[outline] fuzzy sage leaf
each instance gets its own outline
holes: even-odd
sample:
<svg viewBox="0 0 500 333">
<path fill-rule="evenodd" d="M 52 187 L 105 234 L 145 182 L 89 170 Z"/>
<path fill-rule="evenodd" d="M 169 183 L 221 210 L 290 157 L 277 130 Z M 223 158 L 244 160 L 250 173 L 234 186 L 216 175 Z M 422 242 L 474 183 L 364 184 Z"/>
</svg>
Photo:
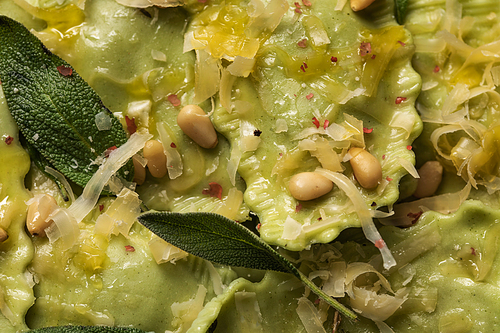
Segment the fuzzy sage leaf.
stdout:
<svg viewBox="0 0 500 333">
<path fill-rule="evenodd" d="M 65 326 L 49 327 L 31 330 L 28 332 L 33 333 L 145 333 L 145 331 L 138 329 L 126 327 L 118 327 L 96 326 L 75 326 L 67 325 Z"/>
<path fill-rule="evenodd" d="M 90 163 L 112 146 L 119 147 L 127 141 L 127 136 L 121 124 L 103 104 L 95 92 L 68 63 L 50 52 L 42 43 L 21 24 L 5 16 L 0 16 L 0 78 L 4 94 L 10 111 L 24 137 L 32 149 L 36 150 L 44 159 L 43 163 L 52 166 L 72 181 L 83 187 L 97 170 L 99 166 Z M 98 114 L 111 122 L 108 130 L 98 130 L 95 119 Z M 119 171 L 121 176 L 129 180 L 133 177 L 133 165 L 131 161 Z M 31 154 L 32 158 L 36 159 L 37 154 Z"/>
<path fill-rule="evenodd" d="M 408 0 L 395 0 L 395 10 L 396 20 L 399 24 L 403 24 L 406 15 Z"/>
<path fill-rule="evenodd" d="M 212 213 L 188 213 L 184 214 L 167 212 L 147 212 L 138 217 L 139 222 L 161 238 L 175 246 L 189 253 L 207 260 L 224 265 L 291 273 L 297 277 L 315 293 L 342 314 L 352 319 L 357 318 L 353 312 L 326 294 L 304 275 L 290 262 L 249 230 L 237 223 L 223 216 Z"/>
</svg>

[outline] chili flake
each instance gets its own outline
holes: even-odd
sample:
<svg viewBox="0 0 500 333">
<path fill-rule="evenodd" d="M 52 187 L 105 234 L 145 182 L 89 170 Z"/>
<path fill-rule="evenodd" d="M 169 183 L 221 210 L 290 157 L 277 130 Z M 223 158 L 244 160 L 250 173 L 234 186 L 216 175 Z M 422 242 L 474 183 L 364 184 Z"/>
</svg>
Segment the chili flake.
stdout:
<svg viewBox="0 0 500 333">
<path fill-rule="evenodd" d="M 126 245 L 125 248 L 126 252 L 135 252 L 135 248 L 134 247 L 130 245 Z"/>
<path fill-rule="evenodd" d="M 305 72 L 305 68 L 304 65 L 301 65 L 300 68 L 303 72 Z M 296 96 L 295 93 L 294 96 Z"/>
<path fill-rule="evenodd" d="M 315 128 L 319 128 L 320 124 L 318 119 L 315 117 L 313 117 L 312 120 L 313 124 L 317 127 Z"/>
<path fill-rule="evenodd" d="M 175 143 L 173 142 L 171 142 L 170 147 L 172 148 L 176 148 L 177 147 Z"/>
<path fill-rule="evenodd" d="M 474 247 L 469 248 L 471 249 L 471 254 L 475 256 L 476 255 L 476 251 Z"/>
<path fill-rule="evenodd" d="M 257 230 L 260 230 L 261 226 L 261 223 L 258 223 L 256 227 Z"/>
<path fill-rule="evenodd" d="M 73 72 L 73 69 L 70 67 L 66 67 L 68 66 L 60 65 L 62 66 L 57 66 L 57 69 L 60 74 L 66 77 L 69 76 L 71 76 Z"/>
<path fill-rule="evenodd" d="M 411 145 L 407 145 L 406 149 L 407 147 L 407 150 L 412 150 L 412 146 Z"/>
<path fill-rule="evenodd" d="M 107 149 L 106 150 L 104 153 L 104 154 L 106 158 L 110 156 L 108 155 L 110 155 L 112 151 L 116 150 L 118 148 L 115 146 L 113 146 Z"/>
<path fill-rule="evenodd" d="M 297 43 L 298 47 L 302 48 L 306 48 L 307 46 L 307 39 L 303 39 Z"/>
<path fill-rule="evenodd" d="M 373 128 L 367 129 L 369 128 L 363 127 L 363 132 L 367 134 L 369 134 L 373 132 Z"/>
<path fill-rule="evenodd" d="M 255 136 L 259 137 L 262 133 L 262 131 L 258 129 L 256 129 L 256 131 L 255 129 L 253 133 L 254 135 Z"/>
<path fill-rule="evenodd" d="M 314 94 L 312 93 L 309 94 L 305 97 L 309 100 L 313 98 L 314 96 Z"/>
<path fill-rule="evenodd" d="M 386 246 L 386 245 L 383 239 L 380 239 L 378 240 L 373 244 L 379 249 L 380 249 Z"/>
<path fill-rule="evenodd" d="M 170 94 L 167 98 L 170 103 L 174 106 L 178 106 L 181 105 L 181 102 L 176 94 Z"/>
<path fill-rule="evenodd" d="M 127 128 L 130 134 L 134 134 L 136 132 L 137 128 L 136 124 L 135 123 L 135 118 L 132 118 L 132 119 L 127 116 L 125 116 L 125 117 Z"/>
<path fill-rule="evenodd" d="M 418 211 L 420 212 L 414 213 L 411 212 L 407 214 L 407 217 L 412 218 L 414 219 L 410 222 L 413 224 L 415 224 L 423 213 L 423 211 Z"/>
<path fill-rule="evenodd" d="M 338 60 L 338 58 L 333 56 L 332 56 L 330 60 L 333 62 L 337 62 Z"/>
<path fill-rule="evenodd" d="M 9 137 L 8 135 L 5 139 L 5 142 L 8 146 L 9 145 L 13 142 L 14 138 L 13 137 L 9 135 Z"/>
<path fill-rule="evenodd" d="M 440 68 L 437 64 L 433 70 L 434 73 L 436 73 L 440 71 Z"/>
<path fill-rule="evenodd" d="M 402 42 L 403 41 L 398 41 L 398 43 L 402 46 L 406 46 L 406 43 Z"/>
<path fill-rule="evenodd" d="M 302 206 L 300 203 L 296 205 L 295 210 L 296 213 L 300 212 L 302 208 Z"/>
<path fill-rule="evenodd" d="M 202 190 L 202 194 L 207 195 L 208 195 L 211 197 L 215 197 L 219 199 L 220 200 L 222 200 L 222 186 L 219 184 L 215 182 L 210 182 L 209 185 L 209 189 L 206 189 Z"/>
<path fill-rule="evenodd" d="M 324 129 L 326 130 L 329 125 L 329 120 L 325 120 L 323 126 Z"/>
<path fill-rule="evenodd" d="M 371 57 L 371 59 L 375 59 L 376 57 L 376 55 L 374 53 Z"/>
<path fill-rule="evenodd" d="M 304 68 L 307 69 L 308 67 L 307 63 L 303 62 Z"/>
<path fill-rule="evenodd" d="M 386 178 L 387 181 L 392 181 L 393 179 L 388 176 Z"/>
<path fill-rule="evenodd" d="M 360 56 L 366 56 L 366 55 L 371 53 L 371 43 L 369 42 L 362 42 L 360 45 L 359 49 L 360 51 Z"/>
<path fill-rule="evenodd" d="M 311 1 L 307 0 L 302 0 L 302 2 L 305 6 L 310 7 L 312 5 Z"/>
<path fill-rule="evenodd" d="M 408 98 L 404 97 L 397 97 L 395 101 L 395 104 L 400 104 Z"/>
<path fill-rule="evenodd" d="M 99 206 L 99 211 L 103 211 L 104 207 L 103 203 L 102 205 L 101 203 Z"/>
<path fill-rule="evenodd" d="M 295 8 L 294 11 L 299 14 L 303 13 L 302 12 L 300 8 Z"/>
<path fill-rule="evenodd" d="M 294 2 L 295 7 L 297 8 L 301 8 L 301 4 L 300 6 L 299 2 Z"/>
<path fill-rule="evenodd" d="M 382 158 L 384 161 L 386 157 L 385 153 L 383 156 L 382 154 Z"/>
</svg>

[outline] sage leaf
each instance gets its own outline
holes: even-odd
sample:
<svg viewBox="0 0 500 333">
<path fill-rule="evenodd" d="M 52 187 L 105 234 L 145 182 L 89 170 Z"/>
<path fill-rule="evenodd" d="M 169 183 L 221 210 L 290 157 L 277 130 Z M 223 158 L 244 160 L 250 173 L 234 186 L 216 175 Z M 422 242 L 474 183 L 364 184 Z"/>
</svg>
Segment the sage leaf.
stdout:
<svg viewBox="0 0 500 333">
<path fill-rule="evenodd" d="M 396 20 L 398 23 L 399 24 L 403 24 L 406 15 L 407 7 L 408 0 L 394 0 L 395 2 L 395 10 Z"/>
<path fill-rule="evenodd" d="M 213 213 L 184 213 L 186 214 L 167 212 L 148 212 L 138 216 L 138 221 L 158 236 L 173 245 L 191 254 L 213 262 L 225 265 L 255 269 L 268 270 L 290 273 L 296 276 L 316 294 L 337 310 L 348 318 L 355 319 L 356 315 L 340 303 L 322 291 L 290 262 L 249 230 L 238 223 L 223 216 Z"/>
<path fill-rule="evenodd" d="M 127 141 L 127 135 L 121 124 L 103 104 L 96 92 L 89 86 L 69 64 L 49 51 L 36 36 L 32 34 L 21 24 L 5 16 L 0 16 L 0 78 L 8 107 L 20 130 L 29 145 L 45 159 L 41 164 L 49 164 L 75 183 L 84 187 L 99 167 L 91 162 L 112 146 L 119 147 Z M 109 118 L 111 125 L 108 130 L 98 130 L 95 120 L 97 113 Z M 130 180 L 133 176 L 133 164 L 130 162 L 120 170 L 121 177 Z"/>
<path fill-rule="evenodd" d="M 120 327 L 98 326 L 77 326 L 68 325 L 64 326 L 49 327 L 31 330 L 28 332 L 33 333 L 146 333 L 145 331 L 138 329 L 126 327 Z"/>
</svg>

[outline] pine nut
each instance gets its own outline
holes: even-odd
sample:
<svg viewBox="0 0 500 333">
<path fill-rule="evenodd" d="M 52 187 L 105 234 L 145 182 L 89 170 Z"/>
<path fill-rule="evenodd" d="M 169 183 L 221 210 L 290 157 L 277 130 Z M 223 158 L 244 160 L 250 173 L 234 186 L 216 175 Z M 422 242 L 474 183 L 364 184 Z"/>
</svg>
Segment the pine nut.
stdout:
<svg viewBox="0 0 500 333">
<path fill-rule="evenodd" d="M 133 157 L 134 173 L 135 171 L 133 180 L 136 184 L 141 185 L 144 183 L 146 177 L 146 173 L 145 166 L 141 164 L 135 154 Z"/>
<path fill-rule="evenodd" d="M 372 189 L 378 186 L 378 185 L 382 179 L 382 170 L 381 165 L 377 158 L 364 149 L 355 147 L 348 150 L 351 157 L 349 161 L 353 170 L 355 178 L 362 187 L 368 189 Z"/>
<path fill-rule="evenodd" d="M 374 2 L 376 0 L 350 0 L 350 4 L 351 8 L 353 11 L 357 11 L 362 10 L 366 8 Z"/>
<path fill-rule="evenodd" d="M 417 187 L 413 195 L 418 198 L 422 198 L 432 196 L 437 190 L 442 180 L 443 166 L 437 161 L 428 161 L 418 170 L 419 176 Z"/>
<path fill-rule="evenodd" d="M 333 184 L 330 180 L 323 176 L 313 172 L 303 172 L 293 176 L 289 183 L 289 189 L 293 197 L 298 200 L 305 201 L 312 200 L 320 197 L 330 192 L 333 188 Z"/>
<path fill-rule="evenodd" d="M 161 178 L 165 176 L 167 172 L 166 160 L 166 156 L 164 152 L 163 145 L 159 141 L 155 140 L 150 140 L 146 142 L 146 143 L 143 149 L 143 154 L 147 161 L 147 165 L 150 172 L 153 177 L 157 178 Z"/>
<path fill-rule="evenodd" d="M 8 238 L 9 237 L 7 233 L 4 229 L 0 227 L 0 243 L 1 243 L 5 242 Z"/>
<path fill-rule="evenodd" d="M 48 219 L 49 215 L 58 207 L 56 200 L 49 194 L 44 194 L 37 200 L 31 203 L 28 209 L 27 218 L 26 225 L 27 223 L 27 228 L 31 235 L 36 236 L 45 237 L 45 230 L 53 221 Z"/>
<path fill-rule="evenodd" d="M 204 148 L 214 148 L 218 142 L 217 134 L 211 121 L 207 114 L 206 115 L 202 108 L 196 105 L 186 105 L 180 111 L 177 118 L 177 122 L 182 131 L 200 146 Z"/>
</svg>

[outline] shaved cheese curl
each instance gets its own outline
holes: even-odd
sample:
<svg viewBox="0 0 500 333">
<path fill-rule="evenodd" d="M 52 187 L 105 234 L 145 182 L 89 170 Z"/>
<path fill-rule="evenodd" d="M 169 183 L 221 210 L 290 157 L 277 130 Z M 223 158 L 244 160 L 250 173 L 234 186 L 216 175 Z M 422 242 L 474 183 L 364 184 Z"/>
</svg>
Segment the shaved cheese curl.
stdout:
<svg viewBox="0 0 500 333">
<path fill-rule="evenodd" d="M 378 247 L 381 253 L 384 263 L 384 268 L 387 270 L 396 264 L 396 263 L 392 254 L 385 243 L 382 239 L 380 234 L 374 224 L 371 215 L 370 211 L 367 206 L 358 190 L 355 186 L 345 175 L 327 170 L 323 169 L 317 169 L 316 172 L 329 179 L 343 191 L 344 191 L 352 202 L 360 220 L 363 231 L 367 239 L 376 244 L 380 244 Z"/>
<path fill-rule="evenodd" d="M 147 132 L 143 133 L 135 132 L 125 144 L 112 151 L 109 156 L 99 168 L 86 185 L 81 196 L 68 208 L 68 212 L 75 218 L 78 223 L 82 221 L 85 217 L 93 208 L 97 202 L 102 191 L 105 185 L 111 177 L 113 175 L 134 155 L 143 148 L 145 143 L 153 136 Z"/>
<path fill-rule="evenodd" d="M 71 200 L 71 202 L 75 202 L 75 197 L 72 189 L 69 183 L 66 179 L 63 174 L 56 170 L 48 166 L 45 166 L 45 172 L 51 175 L 57 179 L 63 186 Z"/>
</svg>

